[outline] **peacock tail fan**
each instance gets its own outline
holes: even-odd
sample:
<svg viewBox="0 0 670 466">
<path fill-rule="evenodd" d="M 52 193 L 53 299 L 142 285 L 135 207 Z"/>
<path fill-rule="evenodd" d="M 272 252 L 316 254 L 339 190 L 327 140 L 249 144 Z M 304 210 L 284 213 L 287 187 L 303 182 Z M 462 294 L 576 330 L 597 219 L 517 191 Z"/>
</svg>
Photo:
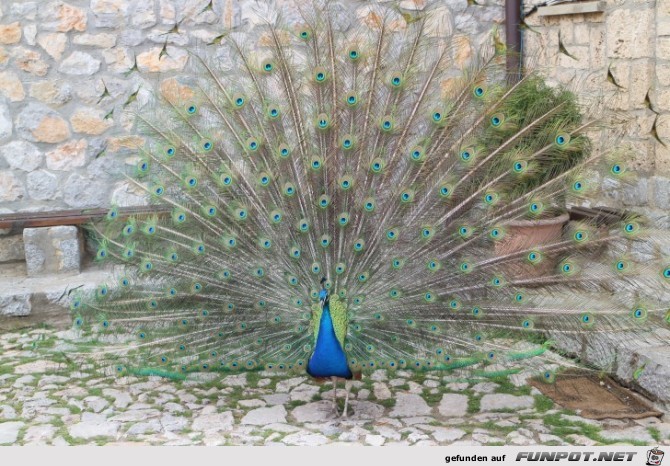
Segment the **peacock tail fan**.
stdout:
<svg viewBox="0 0 670 466">
<path fill-rule="evenodd" d="M 571 92 L 546 86 L 541 78 L 529 71 L 519 82 L 509 81 L 493 43 L 462 69 L 454 69 L 454 48 L 449 40 L 435 40 L 425 33 L 427 14 L 399 24 L 380 12 L 374 23 L 339 29 L 342 12 L 332 14 L 326 4 L 300 7 L 301 24 L 284 24 L 279 16 L 266 24 L 264 47 L 253 49 L 234 34 L 229 34 L 216 54 L 192 54 L 187 74 L 161 84 L 154 107 L 137 113 L 137 133 L 145 139 L 128 179 L 157 206 L 157 214 L 126 217 L 116 208 L 89 228 L 98 243 L 97 260 L 122 265 L 113 280 L 73 299 L 74 326 L 91 329 L 107 347 L 98 354 L 116 372 L 181 377 L 191 371 L 271 369 L 281 371 L 304 371 L 316 342 L 322 310 L 319 304 L 320 279 L 325 275 L 335 333 L 353 372 L 381 368 L 444 371 L 457 377 L 494 377 L 532 371 L 551 381 L 555 370 L 566 363 L 554 348 L 604 350 L 611 339 L 651 339 L 657 329 L 668 326 L 667 297 L 660 292 L 670 281 L 668 264 L 636 263 L 626 255 L 632 243 L 650 240 L 643 219 L 629 215 L 607 223 L 586 220 L 571 222 L 557 234 L 526 235 L 524 228 L 545 223 L 565 211 L 566 200 L 580 200 L 607 182 L 622 185 L 635 178 L 618 147 L 592 154 L 587 133 L 598 128 Z"/>
</svg>

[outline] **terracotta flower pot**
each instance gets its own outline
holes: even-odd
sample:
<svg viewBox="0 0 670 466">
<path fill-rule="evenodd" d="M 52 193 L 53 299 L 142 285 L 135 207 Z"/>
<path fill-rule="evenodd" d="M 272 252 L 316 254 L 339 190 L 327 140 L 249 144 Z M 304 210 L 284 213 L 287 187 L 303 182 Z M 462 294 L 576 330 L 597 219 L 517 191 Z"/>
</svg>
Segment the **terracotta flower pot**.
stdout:
<svg viewBox="0 0 670 466">
<path fill-rule="evenodd" d="M 505 223 L 506 232 L 504 238 L 495 243 L 494 251 L 497 256 L 501 256 L 521 251 L 537 248 L 560 240 L 563 228 L 569 220 L 569 215 L 565 213 L 556 217 L 536 220 L 515 220 Z M 546 256 L 539 264 L 533 264 L 520 260 L 505 267 L 505 274 L 511 279 L 534 278 L 551 273 L 557 267 L 558 258 L 551 256 Z"/>
</svg>

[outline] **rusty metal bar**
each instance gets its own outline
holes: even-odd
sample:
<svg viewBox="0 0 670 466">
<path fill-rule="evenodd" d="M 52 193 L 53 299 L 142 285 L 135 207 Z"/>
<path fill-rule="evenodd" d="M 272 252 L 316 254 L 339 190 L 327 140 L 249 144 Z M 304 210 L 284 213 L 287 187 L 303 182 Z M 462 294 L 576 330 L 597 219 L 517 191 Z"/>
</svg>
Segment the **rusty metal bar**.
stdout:
<svg viewBox="0 0 670 466">
<path fill-rule="evenodd" d="M 505 32 L 507 53 L 506 58 L 506 66 L 509 82 L 517 82 L 521 77 L 521 32 L 520 28 L 521 14 L 521 0 L 505 0 Z"/>
<path fill-rule="evenodd" d="M 18 229 L 36 227 L 42 227 L 68 225 L 79 225 L 87 223 L 93 220 L 102 218 L 109 212 L 109 208 L 96 208 L 94 209 L 81 209 L 45 212 L 32 212 L 5 214 L 0 215 L 0 229 Z M 163 205 L 152 205 L 148 206 L 143 206 L 119 208 L 119 217 L 125 217 L 135 215 L 165 214 L 171 211 L 171 207 Z"/>
</svg>

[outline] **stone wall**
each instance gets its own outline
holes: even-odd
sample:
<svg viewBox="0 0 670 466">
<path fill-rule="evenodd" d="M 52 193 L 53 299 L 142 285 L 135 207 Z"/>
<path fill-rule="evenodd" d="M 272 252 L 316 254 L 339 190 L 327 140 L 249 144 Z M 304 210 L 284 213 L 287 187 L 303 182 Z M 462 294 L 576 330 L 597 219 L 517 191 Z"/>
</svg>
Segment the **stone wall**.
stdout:
<svg viewBox="0 0 670 466">
<path fill-rule="evenodd" d="M 132 111 L 139 110 L 162 80 L 181 73 L 187 63 L 187 49 L 215 47 L 224 31 L 245 31 L 258 46 L 263 46 L 263 35 L 255 31 L 268 7 L 284 7 L 295 0 L 128 0 L 10 1 L 0 3 L 0 212 L 63 209 L 140 203 L 142 198 L 117 176 L 142 139 L 132 136 Z M 592 204 L 635 208 L 651 217 L 660 228 L 670 228 L 670 217 L 666 212 L 670 199 L 670 1 L 606 0 L 605 12 L 541 17 L 532 7 L 535 0 L 525 1 L 524 55 L 527 64 L 538 67 L 550 81 L 573 86 L 583 97 L 601 96 L 605 108 L 618 112 L 626 121 L 621 142 L 629 145 L 628 160 L 642 175 L 633 187 L 606 186 Z M 502 0 L 486 6 L 471 4 L 466 0 L 405 0 L 397 2 L 383 2 L 402 28 L 403 21 L 398 11 L 433 10 L 429 33 L 435 35 L 455 34 L 454 63 L 463 64 L 479 46 L 489 40 L 492 27 L 503 22 Z M 373 11 L 364 1 L 340 0 L 346 21 L 356 20 L 373 26 Z M 613 139 L 608 130 L 594 135 L 597 146 L 606 147 Z"/>
<path fill-rule="evenodd" d="M 286 6 L 296 0 L 255 1 L 251 0 L 105 0 L 21 1 L 3 0 L 0 4 L 0 212 L 49 210 L 135 204 L 143 200 L 117 175 L 142 139 L 132 135 L 132 111 L 140 110 L 160 82 L 180 73 L 186 65 L 188 48 L 216 48 L 223 33 L 230 30 L 248 32 L 251 44 L 263 47 L 263 35 L 257 30 L 268 7 L 277 6 L 284 12 L 288 21 L 297 20 Z M 491 27 L 504 21 L 503 0 L 494 0 L 490 6 L 469 5 L 467 0 L 404 0 L 399 2 L 374 5 L 391 13 L 395 29 L 405 25 L 401 12 L 431 9 L 433 13 L 426 33 L 436 36 L 455 34 L 454 64 L 463 65 L 481 44 L 491 40 Z M 334 6 L 341 10 L 343 24 L 355 20 L 374 28 L 377 14 L 367 1 L 342 0 Z"/>
<path fill-rule="evenodd" d="M 630 185 L 607 184 L 586 204 L 633 210 L 651 218 L 653 228 L 670 229 L 670 71 L 670 0 L 645 1 L 633 0 L 605 0 L 603 12 L 549 16 L 541 16 L 531 1 L 526 2 L 523 35 L 525 65 L 537 68 L 552 82 L 572 87 L 586 101 L 597 102 L 597 107 L 616 120 L 624 123 L 591 134 L 596 150 L 606 149 L 616 145 L 624 151 L 625 162 L 638 174 L 638 180 Z"/>
<path fill-rule="evenodd" d="M 580 203 L 589 207 L 608 207 L 642 214 L 649 220 L 647 235 L 627 242 L 618 242 L 607 251 L 614 257 L 625 255 L 640 264 L 635 279 L 628 283 L 618 282 L 612 292 L 619 299 L 629 299 L 632 307 L 642 296 L 670 303 L 670 293 L 665 289 L 651 286 L 650 276 L 657 273 L 659 260 L 666 264 L 670 255 L 670 108 L 670 0 L 641 1 L 637 0 L 605 0 L 602 12 L 542 16 L 531 2 L 543 3 L 539 0 L 530 0 L 525 6 L 523 37 L 525 64 L 540 71 L 550 83 L 565 85 L 576 91 L 585 105 L 592 105 L 598 114 L 615 123 L 590 132 L 595 151 L 620 150 L 623 161 L 636 174 L 628 183 L 605 182 L 601 184 L 594 194 Z M 594 366 L 613 374 L 623 383 L 635 387 L 653 398 L 667 401 L 668 388 L 657 383 L 670 365 L 667 348 L 670 332 L 660 327 L 655 334 L 643 339 L 634 334 L 599 335 L 587 334 L 574 336 L 553 332 L 551 337 L 561 349 Z M 597 261 L 610 267 L 611 255 L 605 254 L 589 266 L 598 267 Z M 634 376 L 637 367 L 646 367 L 650 372 L 638 378 Z M 597 297 L 603 300 L 610 299 L 606 293 Z M 571 8 L 564 4 L 559 7 L 564 10 Z M 584 6 L 575 4 L 574 9 Z"/>
</svg>

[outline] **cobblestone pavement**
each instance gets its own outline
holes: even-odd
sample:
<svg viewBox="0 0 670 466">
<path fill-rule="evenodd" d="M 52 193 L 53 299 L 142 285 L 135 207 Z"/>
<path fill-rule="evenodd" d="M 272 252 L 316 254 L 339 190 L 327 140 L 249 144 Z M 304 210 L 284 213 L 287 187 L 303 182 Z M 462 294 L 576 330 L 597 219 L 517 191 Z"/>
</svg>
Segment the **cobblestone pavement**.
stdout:
<svg viewBox="0 0 670 466">
<path fill-rule="evenodd" d="M 531 445 L 584 445 L 613 444 L 670 445 L 670 419 L 613 420 L 593 421 L 561 408 L 529 386 L 516 387 L 508 381 L 472 383 L 446 382 L 437 374 L 417 374 L 401 371 L 390 373 L 381 370 L 353 383 L 348 419 L 337 419 L 332 411 L 332 385 L 320 384 L 305 376 L 285 376 L 254 372 L 234 374 L 202 373 L 182 381 L 153 377 L 108 377 L 95 370 L 91 363 L 73 367 L 62 355 L 78 347 L 73 332 L 39 328 L 18 333 L 0 334 L 0 445 L 77 445 L 81 444 L 134 445 L 351 445 Z"/>
</svg>

